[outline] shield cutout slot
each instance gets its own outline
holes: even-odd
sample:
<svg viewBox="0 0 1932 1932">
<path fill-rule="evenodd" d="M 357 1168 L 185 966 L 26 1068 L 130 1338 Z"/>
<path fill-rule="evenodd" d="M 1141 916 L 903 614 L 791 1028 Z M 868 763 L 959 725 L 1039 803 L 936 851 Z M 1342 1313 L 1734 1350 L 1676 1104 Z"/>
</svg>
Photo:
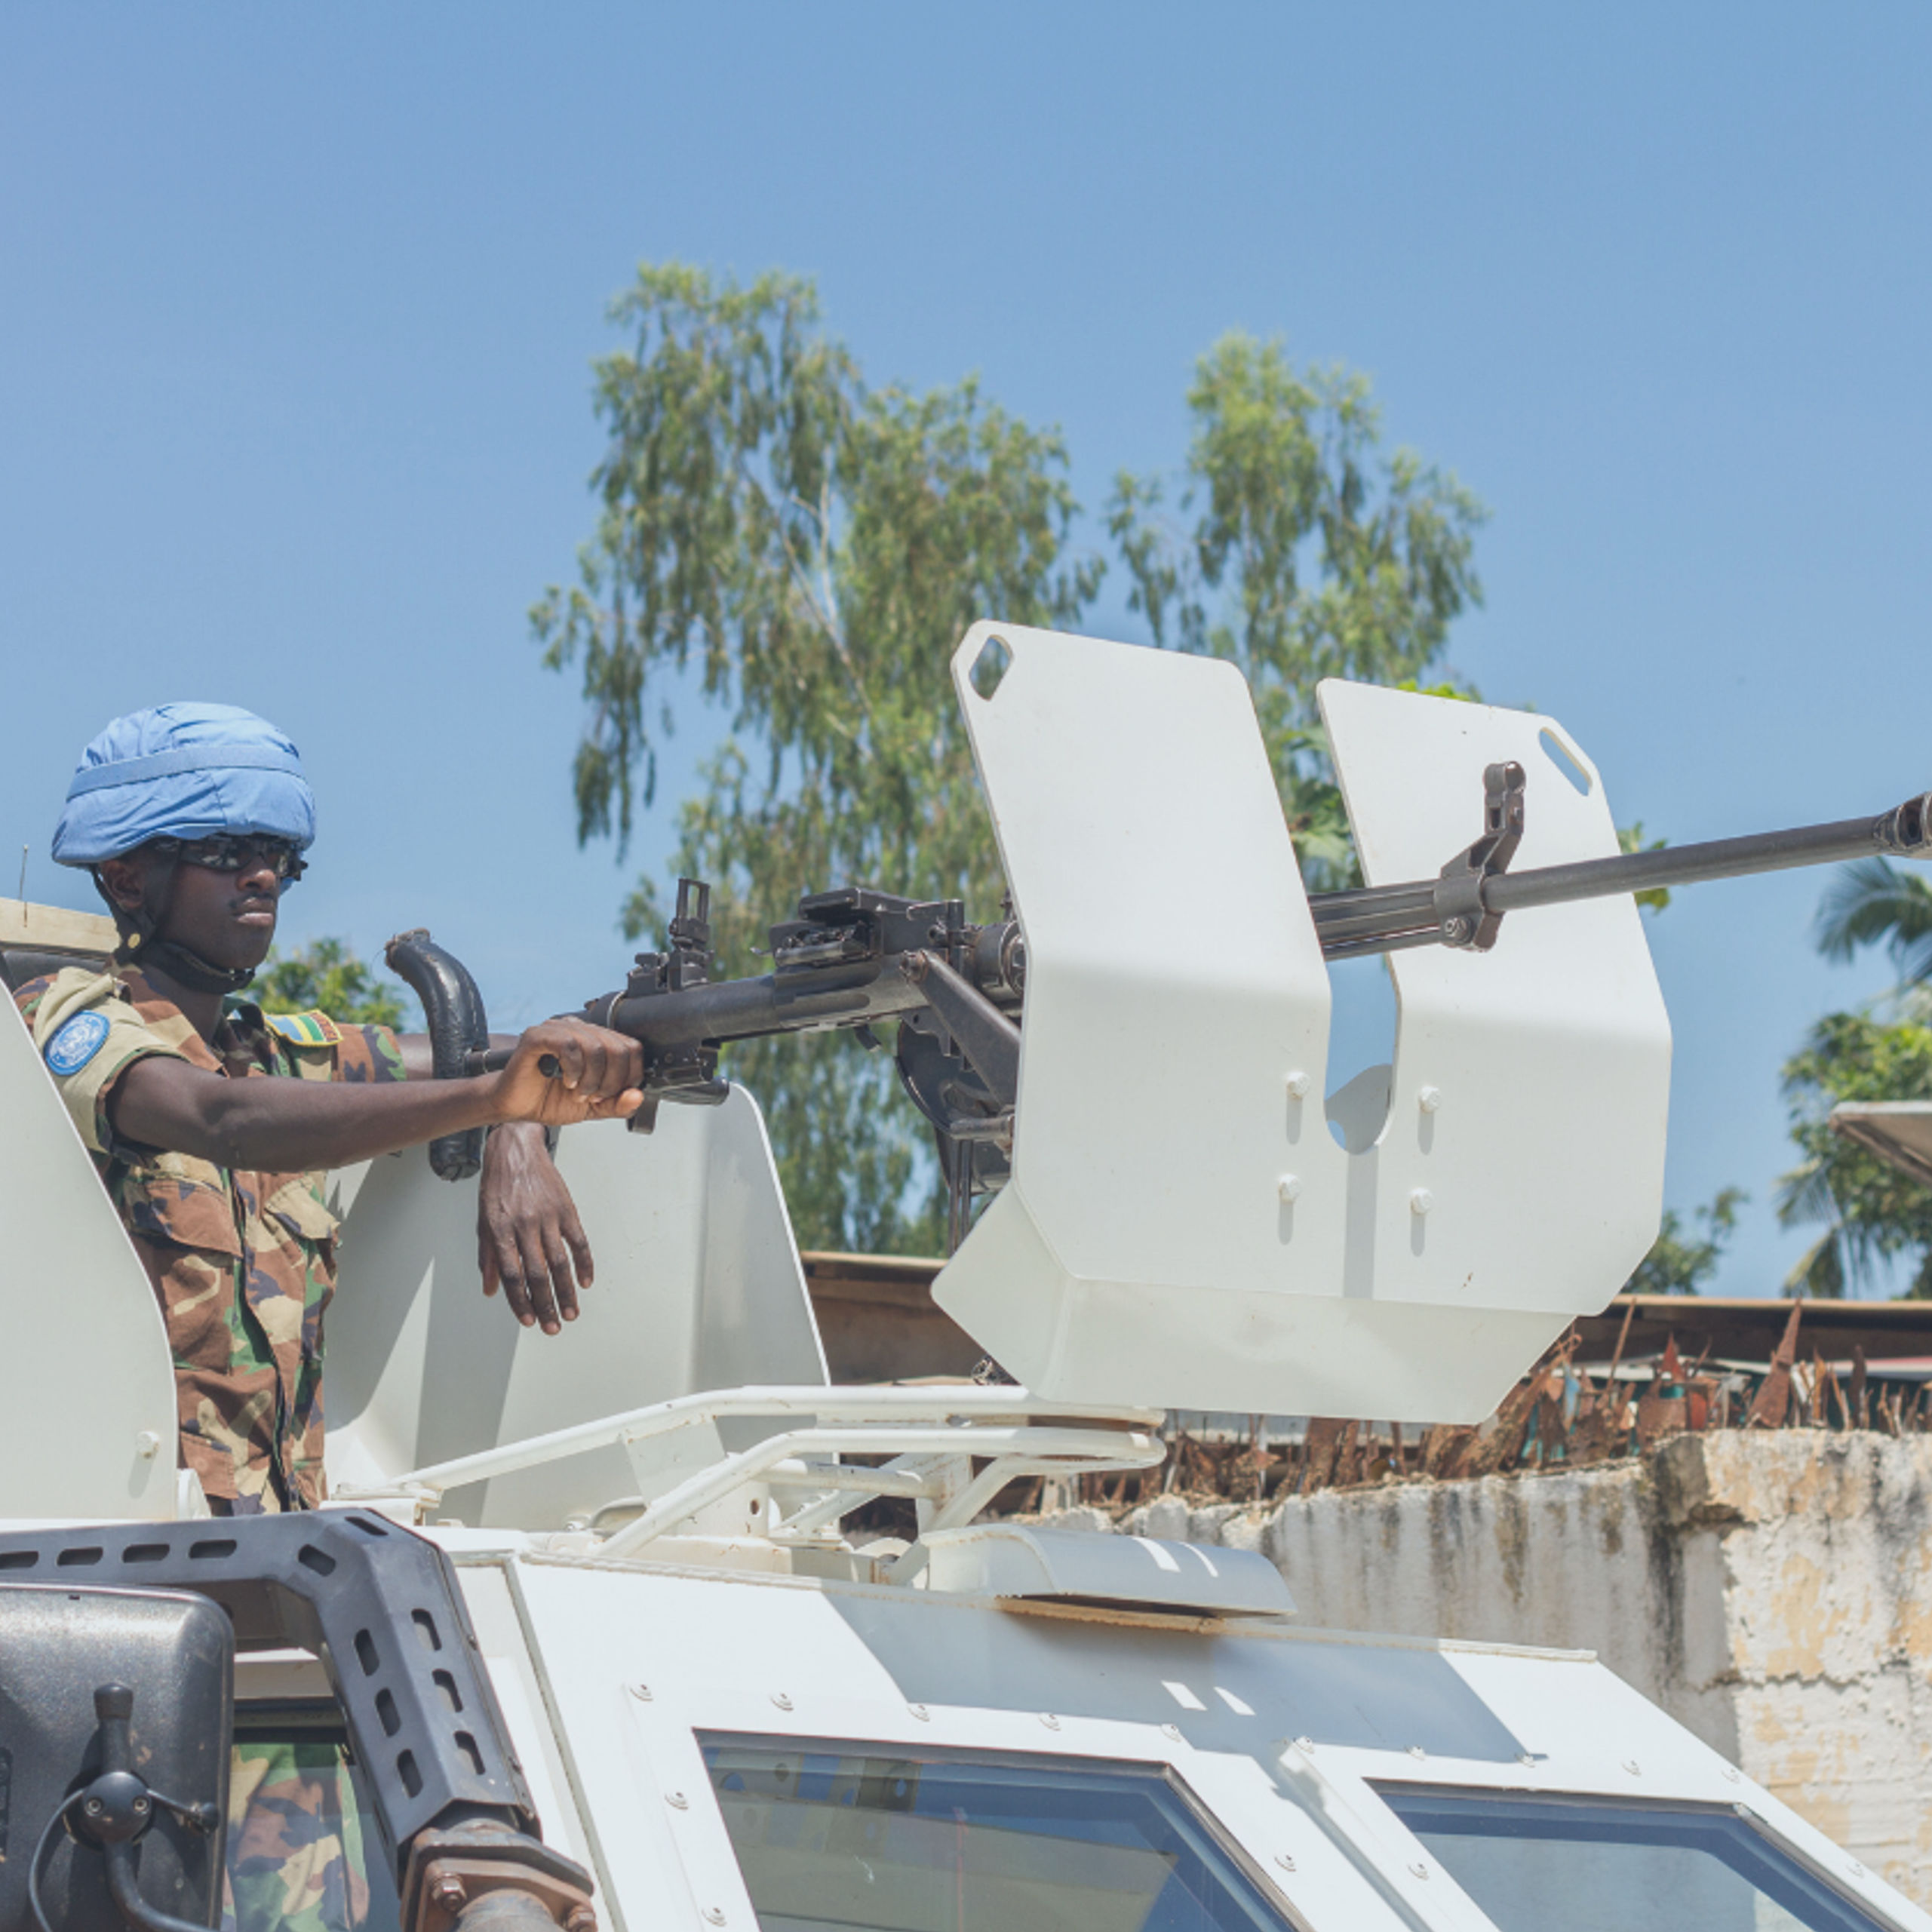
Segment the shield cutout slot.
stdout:
<svg viewBox="0 0 1932 1932">
<path fill-rule="evenodd" d="M 1538 743 L 1547 757 L 1579 794 L 1588 797 L 1593 789 L 1593 779 L 1577 755 L 1551 729 L 1545 726 L 1538 734 Z"/>
<path fill-rule="evenodd" d="M 1012 663 L 1012 651 L 1000 637 L 988 637 L 975 659 L 968 677 L 975 693 L 984 701 L 992 700 Z"/>
</svg>

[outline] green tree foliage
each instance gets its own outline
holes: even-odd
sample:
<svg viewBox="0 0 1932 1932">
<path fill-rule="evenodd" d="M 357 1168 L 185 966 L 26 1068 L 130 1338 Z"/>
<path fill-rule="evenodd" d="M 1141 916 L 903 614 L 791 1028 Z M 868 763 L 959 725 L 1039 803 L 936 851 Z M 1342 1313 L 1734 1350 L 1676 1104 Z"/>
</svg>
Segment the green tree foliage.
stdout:
<svg viewBox="0 0 1932 1932">
<path fill-rule="evenodd" d="M 325 937 L 284 957 L 272 951 L 245 995 L 268 1012 L 284 1014 L 318 1010 L 339 1022 L 401 1026 L 405 1013 L 398 989 L 382 979 L 340 939 Z"/>
<path fill-rule="evenodd" d="M 680 818 L 676 869 L 710 880 L 723 971 L 757 971 L 755 947 L 803 891 L 857 881 L 993 913 L 1003 888 L 947 668 L 961 634 L 978 619 L 1070 627 L 1091 604 L 1104 565 L 1071 547 L 1075 505 L 1061 440 L 1002 410 L 972 380 L 928 392 L 868 386 L 849 352 L 823 334 L 811 284 L 774 273 L 745 287 L 674 265 L 646 268 L 611 312 L 630 339 L 596 364 L 596 409 L 610 440 L 593 480 L 601 510 L 573 588 L 552 587 L 531 613 L 547 665 L 579 669 L 588 717 L 574 764 L 579 837 L 626 840 L 656 782 L 657 745 L 677 722 L 669 694 L 696 683 L 729 729 Z M 1365 382 L 1338 374 L 1295 376 L 1279 348 L 1230 336 L 1203 358 L 1190 399 L 1196 430 L 1180 507 L 1200 514 L 1184 539 L 1158 521 L 1163 486 L 1123 477 L 1107 518 L 1156 643 L 1231 656 L 1251 673 L 1304 858 L 1318 875 L 1344 874 L 1350 862 L 1312 708 L 1313 680 L 1333 671 L 1393 681 L 1419 677 L 1440 653 L 1450 619 L 1478 593 L 1469 547 L 1481 511 L 1463 490 L 1405 453 L 1384 459 Z M 933 1252 L 944 1218 L 923 1125 L 898 1095 L 889 1061 L 842 1036 L 740 1045 L 728 1065 L 765 1105 L 796 1224 L 807 1246 Z M 647 879 L 624 909 L 632 936 L 661 927 L 662 896 Z"/>
<path fill-rule="evenodd" d="M 1661 838 L 1645 841 L 1644 825 L 1640 821 L 1617 829 L 1619 849 L 1626 855 L 1665 849 L 1669 842 Z M 1659 913 L 1669 905 L 1672 895 L 1669 888 L 1657 886 L 1633 895 L 1640 909 Z"/>
<path fill-rule="evenodd" d="M 1738 1208 L 1749 1197 L 1743 1190 L 1733 1187 L 1722 1189 L 1707 1206 L 1694 1210 L 1692 1218 L 1701 1227 L 1701 1234 L 1691 1232 L 1676 1210 L 1665 1211 L 1657 1241 L 1626 1285 L 1629 1292 L 1646 1294 L 1695 1294 L 1715 1272 L 1735 1224 Z"/>
<path fill-rule="evenodd" d="M 1882 1019 L 1868 1013 L 1838 1013 L 1822 1018 L 1782 1072 L 1793 1137 L 1804 1158 L 1779 1184 L 1778 1213 L 1786 1227 L 1826 1221 L 1828 1230 L 1805 1255 L 1785 1283 L 1787 1293 L 1835 1297 L 1869 1277 L 1878 1264 L 1903 1258 L 1917 1263 L 1910 1295 L 1932 1296 L 1932 1190 L 1830 1129 L 1827 1120 L 1832 1106 L 1844 1101 L 1895 1101 L 1932 1098 L 1932 1027 L 1911 1018 Z"/>
<path fill-rule="evenodd" d="M 1452 619 L 1482 595 L 1472 563 L 1474 534 L 1487 513 L 1463 485 L 1404 448 L 1385 454 L 1367 378 L 1336 368 L 1295 371 L 1280 346 L 1237 333 L 1224 336 L 1199 361 L 1187 398 L 1193 434 L 1179 484 L 1123 471 L 1107 508 L 1107 526 L 1132 582 L 1129 605 L 1144 617 L 1155 643 L 1230 659 L 1248 677 L 1304 870 L 1313 886 L 1343 886 L 1354 879 L 1353 854 L 1314 703 L 1316 683 L 1331 675 L 1414 687 L 1442 655 Z M 1452 683 L 1436 686 L 1448 695 L 1473 696 Z"/>
</svg>

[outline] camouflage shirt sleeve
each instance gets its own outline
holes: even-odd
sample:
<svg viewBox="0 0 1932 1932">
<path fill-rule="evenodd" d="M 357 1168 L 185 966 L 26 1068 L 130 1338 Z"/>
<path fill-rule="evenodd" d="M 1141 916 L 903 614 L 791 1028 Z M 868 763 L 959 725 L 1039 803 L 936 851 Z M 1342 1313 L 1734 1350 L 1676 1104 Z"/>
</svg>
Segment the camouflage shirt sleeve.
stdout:
<svg viewBox="0 0 1932 1932">
<path fill-rule="evenodd" d="M 401 1080 L 406 1077 L 402 1052 L 395 1033 L 385 1024 L 340 1025 L 341 1040 L 336 1057 L 335 1079 L 355 1083 L 382 1083 Z"/>
<path fill-rule="evenodd" d="M 72 967 L 23 988 L 16 999 L 39 1052 L 86 1147 L 94 1153 L 110 1156 L 119 1151 L 108 1116 L 107 1102 L 117 1079 L 135 1061 L 155 1055 L 185 1058 L 178 1040 L 148 1022 L 125 997 L 115 973 Z M 99 1015 L 84 1034 L 69 1031 L 89 1014 Z M 63 1040 L 73 1043 L 66 1053 L 58 1043 Z"/>
</svg>

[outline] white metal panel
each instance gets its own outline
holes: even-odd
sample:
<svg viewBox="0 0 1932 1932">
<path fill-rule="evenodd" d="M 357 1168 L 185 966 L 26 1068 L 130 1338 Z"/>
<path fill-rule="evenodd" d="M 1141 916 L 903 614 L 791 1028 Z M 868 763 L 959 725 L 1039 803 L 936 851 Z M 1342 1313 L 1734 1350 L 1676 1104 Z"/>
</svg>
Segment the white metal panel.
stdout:
<svg viewBox="0 0 1932 1932">
<path fill-rule="evenodd" d="M 1177 1619 L 1110 1621 L 1091 1614 L 846 1585 L 533 1560 L 518 1562 L 515 1575 L 551 1709 L 567 1734 L 575 1794 L 594 1826 L 604 1903 L 635 1927 L 665 1921 L 755 1924 L 698 1745 L 702 1731 L 921 1751 L 945 1749 L 1166 1765 L 1209 1811 L 1299 1924 L 1316 1932 L 1452 1927 L 1483 1932 L 1490 1924 L 1379 1798 L 1376 1784 L 1403 1782 L 1744 1806 L 1836 1883 L 1900 1925 L 1932 1932 L 1930 1919 L 1587 1656 L 1313 1633 L 1252 1623 L 1202 1628 Z"/>
<path fill-rule="evenodd" d="M 555 1733 L 518 1612 L 507 1558 L 472 1556 L 467 1561 L 453 1550 L 464 1602 L 515 1753 L 529 1785 L 545 1843 L 582 1863 L 589 1864 L 591 1851 L 567 1783 L 561 1743 Z"/>
<path fill-rule="evenodd" d="M 1427 947 L 1390 955 L 1400 1015 L 1387 1120 L 1374 1147 L 1352 1162 L 1350 1197 L 1360 1202 L 1361 1228 L 1350 1228 L 1348 1291 L 1470 1310 L 1546 1310 L 1553 1337 L 1570 1317 L 1603 1307 L 1648 1250 L 1659 1227 L 1669 1092 L 1670 1029 L 1636 906 L 1628 895 L 1510 914 L 1487 954 Z M 1481 833 L 1485 766 L 1513 760 L 1525 771 L 1525 829 L 1513 871 L 1614 855 L 1620 848 L 1601 779 L 1556 720 L 1531 714 L 1329 680 L 1319 696 L 1366 879 L 1371 885 L 1429 877 Z M 1580 791 L 1558 763 L 1559 751 L 1588 782 Z"/>
<path fill-rule="evenodd" d="M 475 1230 L 477 1183 L 438 1180 L 419 1150 L 374 1162 L 355 1189 L 345 1224 L 340 1289 L 329 1316 L 328 1458 L 332 1480 L 378 1485 L 410 1470 L 711 1387 L 757 1381 L 823 1385 L 827 1371 L 759 1110 L 748 1093 L 736 1088 L 720 1107 L 665 1106 L 648 1137 L 605 1123 L 565 1129 L 557 1156 L 594 1252 L 597 1276 L 576 1320 L 554 1337 L 518 1326 L 505 1306 L 482 1296 Z M 622 1448 L 604 1443 L 582 1454 L 505 1473 L 446 1498 L 445 1507 L 465 1521 L 549 1528 L 636 1489 Z"/>
<path fill-rule="evenodd" d="M 1341 1218 L 1315 1189 L 1284 1205 L 1278 1184 L 1291 1155 L 1333 1151 L 1320 1122 L 1330 988 L 1246 681 L 1220 661 L 1001 627 L 1012 662 L 991 701 L 979 697 L 968 675 L 980 626 L 955 658 L 955 674 L 1027 941 L 1026 1024 L 1015 1184 L 1064 1264 L 1088 1279 L 1212 1280 L 1235 1270 L 1319 1278 L 1340 1260 Z M 1295 1069 L 1310 1083 L 1298 1104 L 1284 1084 Z"/>
<path fill-rule="evenodd" d="M 537 1559 L 518 1566 L 533 1637 L 573 1747 L 581 1800 L 596 1817 L 605 1896 L 641 1924 L 643 1903 L 673 1918 L 743 1926 L 756 1923 L 699 1750 L 699 1732 L 776 1737 L 1167 1766 L 1233 1840 L 1295 1923 L 1322 1932 L 1375 1932 L 1430 1924 L 1482 1927 L 1482 1920 L 1424 1913 L 1427 1888 L 1368 1868 L 1320 1788 L 1310 1794 L 1280 1774 L 1279 1752 L 1300 1722 L 1368 1735 L 1348 1702 L 1365 1703 L 1392 1728 L 1424 1680 L 1417 1663 L 1450 1676 L 1430 1652 L 1325 1642 L 1295 1648 L 1256 1639 L 1242 1626 L 1206 1634 L 1178 1619 L 1129 1626 L 1075 1615 L 1015 1614 L 986 1599 L 644 1571 L 579 1571 Z M 1439 1730 L 1444 1712 L 1421 1717 L 1427 1735 L 1477 1746 L 1508 1743 L 1459 1684 L 1463 1715 Z M 1343 1682 L 1319 1688 L 1339 1663 Z"/>
<path fill-rule="evenodd" d="M 1289 1616 L 1294 1613 L 1294 1602 L 1280 1571 L 1260 1552 L 1204 1547 L 1149 1538 L 1047 1530 L 1015 1523 L 997 1522 L 923 1532 L 920 1540 L 927 1555 L 924 1584 L 929 1590 L 1016 1599 L 1065 1598 L 1188 1614 Z"/>
<path fill-rule="evenodd" d="M 170 1352 L 155 1293 L 11 999 L 0 997 L 0 1289 L 6 1312 L 5 1347 L 0 1347 L 0 1517 L 159 1519 L 174 1516 L 177 1504 L 177 1405 Z"/>
<path fill-rule="evenodd" d="M 1027 983 L 1012 1180 L 938 1279 L 935 1298 L 1024 1384 L 1043 1395 L 1237 1411 L 1371 1415 L 1414 1421 L 1479 1420 L 1571 1316 L 1605 1302 L 1654 1236 L 1660 1201 L 1669 1034 L 1642 935 L 1627 900 L 1513 916 L 1489 955 L 1404 954 L 1394 1116 L 1371 1153 L 1345 1153 L 1324 1122 L 1329 984 L 1249 697 L 1226 663 L 1005 626 L 980 625 L 955 655 L 954 672 L 1027 942 Z M 1580 800 L 1539 745 L 1547 720 L 1362 687 L 1327 686 L 1335 748 L 1372 880 L 1431 877 L 1481 831 L 1482 770 L 1494 758 L 1536 762 L 1523 865 L 1615 850 L 1600 785 Z M 995 637 L 1011 661 L 990 698 L 973 688 L 972 668 Z M 1358 1116 L 1376 1083 L 1365 1077 L 1338 1105 Z M 1365 1118 L 1352 1122 L 1350 1145 L 1375 1138 Z M 1420 1108 L 1423 1085 L 1444 1096 L 1437 1113 Z"/>
</svg>

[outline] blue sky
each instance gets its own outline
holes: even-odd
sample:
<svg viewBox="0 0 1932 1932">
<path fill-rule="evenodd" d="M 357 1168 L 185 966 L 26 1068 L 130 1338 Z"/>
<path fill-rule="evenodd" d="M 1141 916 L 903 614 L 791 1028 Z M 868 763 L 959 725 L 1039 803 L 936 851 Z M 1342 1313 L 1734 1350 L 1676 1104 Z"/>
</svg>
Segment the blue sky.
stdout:
<svg viewBox="0 0 1932 1932">
<path fill-rule="evenodd" d="M 174 695 L 232 699 L 275 717 L 301 743 L 323 797 L 323 844 L 288 913 L 290 936 L 343 932 L 368 951 L 399 926 L 425 923 L 474 965 L 500 1020 L 530 1018 L 615 983 L 615 911 L 636 868 L 574 846 L 567 772 L 580 716 L 574 688 L 539 669 L 524 613 L 591 528 L 589 360 L 611 342 L 602 311 L 640 259 L 804 271 L 871 376 L 931 385 L 975 371 L 1009 409 L 1063 428 L 1089 506 L 1117 468 L 1178 462 L 1192 358 L 1236 325 L 1371 374 L 1391 435 L 1456 471 L 1492 508 L 1478 552 L 1488 602 L 1457 628 L 1452 662 L 1488 696 L 1557 715 L 1602 768 L 1617 812 L 1679 840 L 1877 809 L 1932 781 L 1921 669 L 1928 599 L 1929 14 L 1897 8 L 826 8 L 59 6 L 16 3 L 0 17 L 0 892 L 30 843 L 29 895 L 88 903 L 44 854 L 76 751 L 109 714 Z M 1817 876 L 1789 875 L 1684 894 L 1651 930 L 1678 1035 L 1669 1197 L 1685 1208 L 1737 1181 L 1755 1196 L 1717 1287 L 1771 1293 L 1802 1243 L 1771 1221 L 1771 1182 L 1789 1159 L 1776 1070 L 1815 1015 L 1881 990 L 1884 962 L 1830 968 L 1809 947 Z M 1378 1000 L 1348 988 L 1344 1054 L 1368 1055 Z M 673 748 L 663 796 L 674 800 L 704 744 L 699 730 Z M 663 810 L 637 842 L 642 863 L 663 849 Z"/>
</svg>

